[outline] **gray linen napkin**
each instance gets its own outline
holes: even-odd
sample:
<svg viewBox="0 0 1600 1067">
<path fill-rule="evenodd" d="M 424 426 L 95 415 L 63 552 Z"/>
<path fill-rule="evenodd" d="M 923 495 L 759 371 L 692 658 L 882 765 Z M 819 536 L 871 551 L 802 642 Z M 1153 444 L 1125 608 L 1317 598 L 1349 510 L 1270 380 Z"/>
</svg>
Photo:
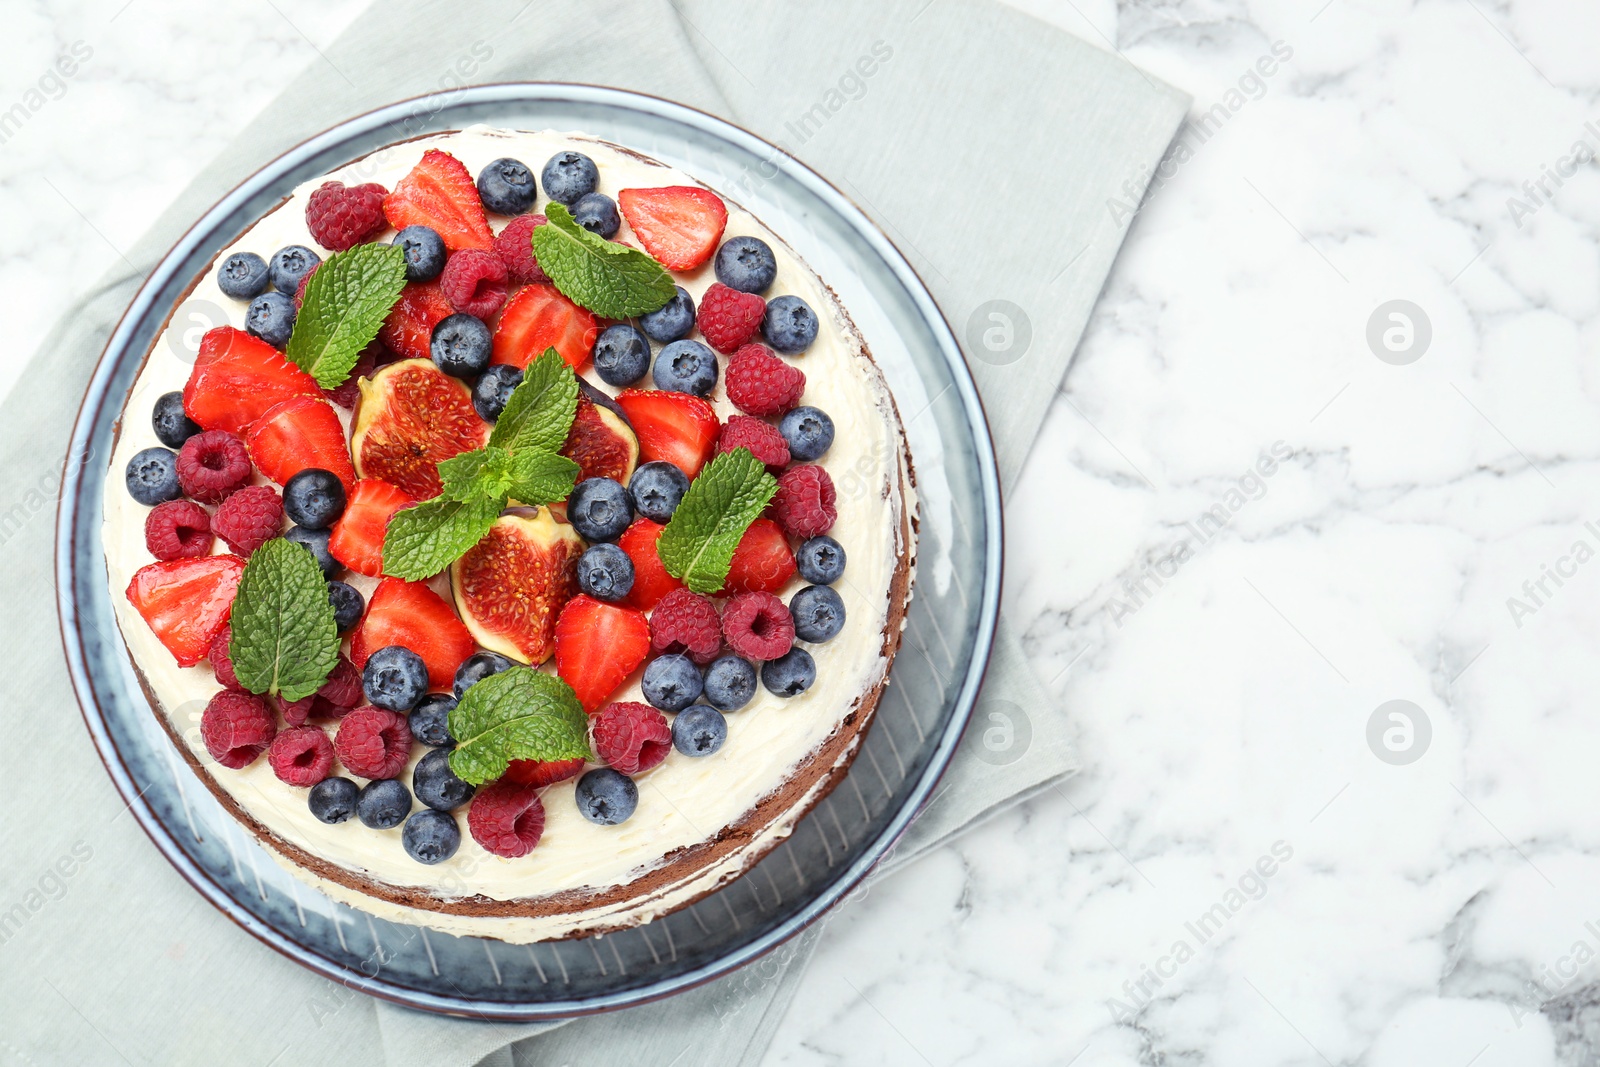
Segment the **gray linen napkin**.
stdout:
<svg viewBox="0 0 1600 1067">
<path fill-rule="evenodd" d="M 566 80 L 610 84 L 661 95 L 722 115 L 775 141 L 843 186 L 914 262 L 962 340 L 992 421 L 1004 484 L 1016 477 L 1124 234 L 1107 201 L 1137 196 L 1180 122 L 1188 101 L 1125 63 L 1004 7 L 972 0 L 918 0 L 870 6 L 836 0 L 754 7 L 746 0 L 461 3 L 393 0 L 366 12 L 206 169 L 127 256 L 127 269 L 105 280 L 59 323 L 0 410 L 0 582 L 10 595 L 0 632 L 12 657 L 13 710 L 0 764 L 12 803 L 1 833 L 0 905 L 0 1056 L 31 1062 L 416 1064 L 440 1067 L 478 1063 L 731 1064 L 759 1060 L 809 960 L 821 925 L 752 967 L 664 1003 L 562 1025 L 509 1025 L 439 1018 L 377 1002 L 305 972 L 261 946 L 204 903 L 145 841 L 104 775 L 80 724 L 60 653 L 51 575 L 52 504 L 78 393 L 112 326 L 148 269 L 197 215 L 253 170 L 313 131 L 395 99 L 494 80 Z M 1065 716 L 1034 678 L 1004 620 L 973 729 L 934 797 L 875 878 L 1077 768 Z M 994 712 L 1027 724 L 1008 749 L 981 744 Z"/>
</svg>

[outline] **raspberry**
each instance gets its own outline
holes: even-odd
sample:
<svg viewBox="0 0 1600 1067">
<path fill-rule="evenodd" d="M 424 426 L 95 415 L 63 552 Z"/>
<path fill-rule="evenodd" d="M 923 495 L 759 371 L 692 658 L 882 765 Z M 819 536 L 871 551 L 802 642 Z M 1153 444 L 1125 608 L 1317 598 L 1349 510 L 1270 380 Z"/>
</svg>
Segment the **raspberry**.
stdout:
<svg viewBox="0 0 1600 1067">
<path fill-rule="evenodd" d="M 778 358 L 764 345 L 752 343 L 741 346 L 732 356 L 725 370 L 725 388 L 729 400 L 742 411 L 755 416 L 771 416 L 785 413 L 797 404 L 804 389 L 806 380 L 803 372 Z"/>
<path fill-rule="evenodd" d="M 662 712 L 648 705 L 635 702 L 617 702 L 605 706 L 592 717 L 591 730 L 595 751 L 600 758 L 620 773 L 631 776 L 650 770 L 665 759 L 671 746 L 671 729 Z"/>
<path fill-rule="evenodd" d="M 768 661 L 777 659 L 790 652 L 795 636 L 794 619 L 784 603 L 771 593 L 758 591 L 735 595 L 725 606 L 722 618 L 723 631 L 729 646 L 735 653 L 749 660 Z"/>
<path fill-rule="evenodd" d="M 200 503 L 217 504 L 248 482 L 251 474 L 251 465 L 245 445 L 238 437 L 224 430 L 209 430 L 190 437 L 179 450 L 176 466 L 179 483 L 184 493 Z"/>
<path fill-rule="evenodd" d="M 709 599 L 680 587 L 663 596 L 649 617 L 652 646 L 657 653 L 687 653 L 697 664 L 706 665 L 716 658 L 721 646 L 721 626 L 716 609 Z"/>
<path fill-rule="evenodd" d="M 332 389 L 323 389 L 324 394 L 332 403 L 347 410 L 353 410 L 360 397 L 359 380 L 364 377 L 370 378 L 374 373 L 377 358 L 384 351 L 380 342 L 374 341 L 365 348 L 359 356 L 356 364 L 344 382 Z"/>
<path fill-rule="evenodd" d="M 353 774 L 370 779 L 394 778 L 403 770 L 409 760 L 412 738 L 406 717 L 398 712 L 367 706 L 351 712 L 341 721 L 334 744 L 339 759 Z"/>
<path fill-rule="evenodd" d="M 439 280 L 442 292 L 456 310 L 484 319 L 490 318 L 505 304 L 508 288 L 508 269 L 495 253 L 474 249 L 463 249 L 450 254 Z"/>
<path fill-rule="evenodd" d="M 780 431 L 770 424 L 756 417 L 745 415 L 731 415 L 722 429 L 717 442 L 717 452 L 728 452 L 743 446 L 775 473 L 779 472 L 788 464 L 790 457 L 788 446 Z"/>
<path fill-rule="evenodd" d="M 742 293 L 718 282 L 712 284 L 701 298 L 697 320 L 698 327 L 712 347 L 723 353 L 731 353 L 754 337 L 761 323 L 766 307 L 764 299 L 756 294 Z"/>
<path fill-rule="evenodd" d="M 231 639 L 231 626 L 225 624 L 210 644 L 207 655 L 217 681 L 229 690 L 244 691 L 234 671 L 229 650 Z"/>
<path fill-rule="evenodd" d="M 316 694 L 317 698 L 338 709 L 350 709 L 359 705 L 363 697 L 361 674 L 345 655 L 340 655 L 337 663 L 326 681 Z"/>
<path fill-rule="evenodd" d="M 304 299 L 310 278 L 322 265 L 320 261 L 311 266 L 300 279 L 292 298 L 297 313 L 303 306 Z"/>
<path fill-rule="evenodd" d="M 306 210 L 306 223 L 312 235 L 320 245 L 333 251 L 344 251 L 373 237 L 386 228 L 387 222 L 383 213 L 383 200 L 389 190 L 375 182 L 348 187 L 337 181 L 327 181 L 310 195 Z"/>
<path fill-rule="evenodd" d="M 214 540 L 211 530 L 211 520 L 204 508 L 189 500 L 172 500 L 157 505 L 147 516 L 145 524 L 145 539 L 147 548 L 157 560 L 167 561 L 188 557 L 199 557 L 209 554 Z"/>
<path fill-rule="evenodd" d="M 535 787 L 503 779 L 477 791 L 468 813 L 468 824 L 471 835 L 487 852 L 506 858 L 518 858 L 531 852 L 539 843 L 545 826 L 545 812 Z"/>
<path fill-rule="evenodd" d="M 267 705 L 257 696 L 223 689 L 213 696 L 202 714 L 201 735 L 208 753 L 222 765 L 231 769 L 240 769 L 252 763 L 273 741 L 276 727 Z"/>
<path fill-rule="evenodd" d="M 312 726 L 299 726 L 284 731 L 275 738 L 268 750 L 268 759 L 273 771 L 280 780 L 293 786 L 310 787 L 327 778 L 331 772 L 334 761 L 334 749 L 323 730 Z"/>
<path fill-rule="evenodd" d="M 286 724 L 291 727 L 300 727 L 306 723 L 312 713 L 317 697 L 313 695 L 296 701 L 285 701 L 280 697 L 278 701 L 278 709 Z"/>
<path fill-rule="evenodd" d="M 509 280 L 512 284 L 549 283 L 550 278 L 539 265 L 532 247 L 531 234 L 534 228 L 547 223 L 547 218 L 541 214 L 530 214 L 514 217 L 494 240 L 494 251 L 507 269 Z"/>
<path fill-rule="evenodd" d="M 502 776 L 502 780 L 535 787 L 541 787 L 574 777 L 582 772 L 585 762 L 581 757 L 567 760 L 546 761 L 528 760 L 514 760 L 509 763 L 506 771 Z"/>
<path fill-rule="evenodd" d="M 281 532 L 284 513 L 281 498 L 276 490 L 267 485 L 255 485 L 243 488 L 229 495 L 218 508 L 212 522 L 212 528 L 234 552 L 246 557 Z"/>
<path fill-rule="evenodd" d="M 826 470 L 817 465 L 801 465 L 790 469 L 778 478 L 778 488 L 770 506 L 770 514 L 789 536 L 802 539 L 826 533 L 837 519 L 835 488 Z"/>
</svg>

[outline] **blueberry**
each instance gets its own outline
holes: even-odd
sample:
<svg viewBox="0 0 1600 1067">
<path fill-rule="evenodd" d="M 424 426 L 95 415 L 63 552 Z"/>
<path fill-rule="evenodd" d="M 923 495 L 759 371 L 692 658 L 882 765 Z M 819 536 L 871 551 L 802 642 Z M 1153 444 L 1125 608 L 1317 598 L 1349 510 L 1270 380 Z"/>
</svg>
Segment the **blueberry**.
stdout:
<svg viewBox="0 0 1600 1067">
<path fill-rule="evenodd" d="M 826 413 L 817 408 L 809 406 L 799 406 L 784 415 L 779 424 L 779 429 L 787 444 L 793 460 L 804 462 L 815 460 L 827 452 L 833 442 L 835 433 L 833 421 Z"/>
<path fill-rule="evenodd" d="M 183 495 L 176 472 L 176 454 L 167 448 L 151 447 L 136 453 L 129 461 L 126 470 L 126 485 L 129 493 L 138 503 L 150 506 L 177 499 Z"/>
<path fill-rule="evenodd" d="M 459 827 L 454 817 L 444 812 L 431 809 L 423 809 L 410 816 L 406 821 L 402 833 L 402 843 L 407 853 L 418 862 L 431 865 L 445 861 L 454 855 L 460 846 L 461 838 Z"/>
<path fill-rule="evenodd" d="M 308 804 L 312 814 L 321 822 L 332 825 L 344 822 L 356 814 L 360 790 L 352 780 L 341 777 L 328 777 L 310 788 L 308 799 Z"/>
<path fill-rule="evenodd" d="M 610 385 L 618 387 L 628 386 L 638 381 L 650 366 L 650 346 L 646 337 L 636 328 L 627 324 L 615 324 L 603 330 L 595 341 L 592 351 L 593 364 L 601 379 Z"/>
<path fill-rule="evenodd" d="M 538 192 L 532 170 L 519 160 L 503 157 L 489 163 L 479 172 L 476 185 L 483 205 L 488 211 L 502 215 L 516 215 L 527 211 L 533 204 Z"/>
<path fill-rule="evenodd" d="M 218 286 L 225 295 L 236 299 L 249 300 L 265 291 L 270 281 L 268 263 L 260 256 L 251 252 L 236 252 L 227 257 L 219 268 L 216 279 Z"/>
<path fill-rule="evenodd" d="M 486 678 L 504 671 L 515 665 L 511 659 L 499 653 L 488 651 L 480 651 L 467 658 L 458 668 L 453 680 L 453 693 L 456 700 L 460 701 L 471 686 Z"/>
<path fill-rule="evenodd" d="M 292 297 L 305 275 L 321 262 L 321 257 L 309 248 L 299 245 L 291 245 L 278 250 L 269 261 L 269 275 L 273 288 Z"/>
<path fill-rule="evenodd" d="M 665 712 L 678 712 L 692 704 L 703 692 L 703 681 L 699 670 L 688 656 L 680 654 L 670 654 L 657 657 L 646 667 L 641 682 L 641 690 L 647 702 Z"/>
<path fill-rule="evenodd" d="M 406 279 L 411 282 L 424 282 L 433 280 L 441 274 L 447 257 L 447 250 L 441 236 L 431 227 L 419 224 L 406 226 L 397 233 L 392 243 L 401 248 L 404 255 Z"/>
<path fill-rule="evenodd" d="M 736 710 L 748 703 L 755 693 L 757 677 L 755 668 L 748 662 L 732 654 L 719 657 L 707 668 L 704 678 L 704 695 L 707 702 L 723 712 Z"/>
<path fill-rule="evenodd" d="M 306 468 L 291 476 L 284 486 L 283 495 L 284 512 L 292 522 L 309 529 L 322 529 L 330 526 L 343 515 L 346 505 L 346 494 L 343 484 L 338 477 L 328 470 L 317 468 Z"/>
<path fill-rule="evenodd" d="M 408 712 L 417 705 L 426 693 L 428 680 L 427 666 L 421 657 L 410 649 L 397 645 L 389 645 L 372 652 L 362 671 L 363 692 L 369 702 L 378 707 L 399 712 Z"/>
<path fill-rule="evenodd" d="M 297 313 L 292 297 L 281 292 L 266 292 L 251 300 L 245 314 L 245 328 L 248 333 L 281 350 L 286 347 L 292 333 Z"/>
<path fill-rule="evenodd" d="M 326 529 L 319 530 L 293 525 L 283 535 L 286 540 L 301 545 L 311 552 L 326 578 L 337 578 L 343 569 L 343 565 L 333 557 L 329 548 L 330 530 Z"/>
<path fill-rule="evenodd" d="M 448 730 L 448 715 L 457 705 L 456 699 L 449 694 L 436 694 L 426 695 L 410 714 L 408 724 L 414 738 L 425 745 L 438 749 L 453 747 L 454 741 Z"/>
<path fill-rule="evenodd" d="M 582 592 L 602 601 L 617 601 L 628 595 L 634 583 L 635 571 L 630 557 L 615 544 L 601 543 L 588 548 L 580 557 L 577 564 L 577 581 Z"/>
<path fill-rule="evenodd" d="M 572 207 L 573 220 L 579 225 L 602 238 L 609 239 L 615 235 L 620 227 L 621 220 L 616 204 L 609 196 L 596 192 L 591 192 L 581 197 Z"/>
<path fill-rule="evenodd" d="M 523 380 L 524 371 L 509 364 L 495 364 L 487 368 L 478 379 L 472 390 L 474 408 L 485 421 L 493 423 L 499 418 L 516 386 Z"/>
<path fill-rule="evenodd" d="M 789 605 L 794 624 L 796 637 L 807 642 L 825 642 L 836 636 L 844 626 L 846 615 L 843 600 L 835 590 L 826 585 L 808 585 L 793 595 Z"/>
<path fill-rule="evenodd" d="M 674 747 L 682 754 L 692 757 L 700 757 L 712 755 L 722 747 L 727 738 L 727 723 L 721 712 L 705 704 L 698 704 L 689 707 L 677 715 L 672 723 L 671 730 Z"/>
<path fill-rule="evenodd" d="M 598 167 L 590 157 L 574 151 L 565 151 L 554 156 L 546 163 L 541 175 L 541 180 L 548 197 L 570 207 L 582 197 L 596 190 L 599 179 Z"/>
<path fill-rule="evenodd" d="M 439 811 L 450 811 L 467 802 L 475 794 L 475 787 L 459 778 L 451 769 L 449 763 L 449 752 L 436 748 L 421 759 L 414 769 L 412 787 L 416 798 L 429 807 Z"/>
<path fill-rule="evenodd" d="M 626 489 L 613 478 L 587 478 L 577 484 L 567 501 L 567 519 L 581 536 L 592 543 L 615 541 L 632 522 L 632 506 Z"/>
<path fill-rule="evenodd" d="M 361 593 L 352 586 L 342 581 L 329 581 L 328 586 L 330 602 L 334 609 L 334 616 L 338 632 L 342 634 L 354 628 L 362 619 L 365 608 L 365 603 Z"/>
<path fill-rule="evenodd" d="M 656 357 L 653 373 L 654 383 L 659 389 L 687 393 L 703 397 L 707 395 L 718 381 L 718 366 L 716 357 L 710 348 L 698 341 L 683 339 L 667 344 Z"/>
<path fill-rule="evenodd" d="M 676 465 L 665 461 L 654 461 L 639 465 L 629 482 L 629 492 L 637 513 L 656 523 L 666 523 L 672 516 L 689 486 L 689 478 Z"/>
<path fill-rule="evenodd" d="M 761 327 L 761 331 L 768 344 L 777 351 L 788 354 L 795 354 L 803 351 L 813 342 L 818 332 L 819 324 L 816 314 L 802 298 L 790 295 L 776 297 L 767 304 Z"/>
<path fill-rule="evenodd" d="M 187 439 L 200 431 L 200 427 L 187 417 L 184 411 L 182 394 L 179 390 L 163 394 L 158 398 L 152 411 L 152 425 L 157 438 L 165 445 L 174 449 L 180 448 Z"/>
<path fill-rule="evenodd" d="M 826 535 L 817 535 L 802 542 L 795 554 L 797 568 L 802 579 L 815 585 L 829 585 L 838 579 L 843 573 L 846 561 L 845 551 L 836 540 Z"/>
<path fill-rule="evenodd" d="M 730 288 L 747 293 L 764 293 L 775 279 L 777 267 L 773 251 L 767 243 L 753 236 L 737 236 L 726 241 L 717 252 L 714 262 L 715 275 L 720 282 Z"/>
<path fill-rule="evenodd" d="M 412 804 L 411 794 L 404 784 L 396 779 L 372 780 L 361 789 L 357 803 L 357 815 L 361 823 L 371 829 L 390 829 L 400 824 L 411 810 Z"/>
<path fill-rule="evenodd" d="M 767 662 L 762 666 L 760 674 L 763 685 L 775 695 L 786 698 L 796 696 L 808 689 L 815 682 L 816 670 L 812 656 L 802 648 L 794 647 L 781 658 Z"/>
<path fill-rule="evenodd" d="M 602 767 L 587 772 L 579 779 L 575 788 L 575 798 L 578 808 L 585 818 L 600 825 L 616 825 L 629 818 L 637 807 L 638 789 L 633 780 L 609 767 Z"/>
<path fill-rule="evenodd" d="M 638 322 L 640 329 L 650 338 L 659 343 L 668 343 L 684 337 L 695 327 L 695 304 L 689 293 L 683 287 L 677 286 L 675 294 L 663 307 L 640 316 Z"/>
<path fill-rule="evenodd" d="M 445 373 L 458 378 L 474 378 L 488 366 L 492 350 L 492 333 L 483 321 L 469 314 L 455 313 L 444 318 L 433 329 L 430 342 L 430 353 L 435 364 Z"/>
</svg>

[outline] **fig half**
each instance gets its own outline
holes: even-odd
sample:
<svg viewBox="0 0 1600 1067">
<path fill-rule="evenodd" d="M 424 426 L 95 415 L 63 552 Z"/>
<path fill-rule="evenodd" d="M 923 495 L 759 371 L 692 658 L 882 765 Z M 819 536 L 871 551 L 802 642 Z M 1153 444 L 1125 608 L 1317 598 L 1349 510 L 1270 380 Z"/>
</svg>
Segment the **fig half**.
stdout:
<svg viewBox="0 0 1600 1067">
<path fill-rule="evenodd" d="M 553 652 L 555 623 L 563 605 L 577 593 L 576 566 L 585 544 L 571 526 L 558 521 L 547 507 L 534 509 L 516 508 L 501 516 L 478 543 L 450 567 L 450 578 L 456 606 L 464 624 L 481 646 L 525 663 L 539 665 Z"/>
<path fill-rule="evenodd" d="M 351 439 L 351 452 L 358 477 L 383 479 L 419 501 L 437 496 L 441 489 L 437 463 L 486 444 L 491 430 L 474 408 L 470 389 L 460 380 L 445 374 L 431 360 L 407 359 L 383 367 L 369 379 L 362 379 Z"/>
<path fill-rule="evenodd" d="M 588 395 L 580 395 L 572 425 L 561 453 L 580 465 L 578 480 L 599 477 L 614 478 L 626 487 L 639 457 L 639 442 L 629 423 L 608 404 L 604 406 L 591 400 Z"/>
</svg>

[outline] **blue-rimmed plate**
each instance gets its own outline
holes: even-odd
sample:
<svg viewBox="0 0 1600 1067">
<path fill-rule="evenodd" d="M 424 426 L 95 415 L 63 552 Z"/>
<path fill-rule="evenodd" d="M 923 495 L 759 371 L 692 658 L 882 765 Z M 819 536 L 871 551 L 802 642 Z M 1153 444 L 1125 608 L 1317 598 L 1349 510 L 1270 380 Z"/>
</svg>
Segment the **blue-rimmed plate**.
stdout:
<svg viewBox="0 0 1600 1067">
<path fill-rule="evenodd" d="M 512 1020 L 559 1018 L 630 1005 L 677 992 L 743 965 L 797 933 L 843 896 L 881 858 L 929 795 L 961 736 L 987 660 L 999 598 L 1002 517 L 994 457 L 980 401 L 951 332 L 909 263 L 859 209 L 829 183 L 770 144 L 728 123 L 672 102 L 607 88 L 566 84 L 522 83 L 483 86 L 395 104 L 350 120 L 294 148 L 258 172 L 202 217 L 152 273 L 115 330 L 89 385 L 69 455 L 109 456 L 115 422 L 145 354 L 198 272 L 296 186 L 397 140 L 484 123 L 507 128 L 580 130 L 626 145 L 686 170 L 764 218 L 836 289 L 883 369 L 905 420 L 921 496 L 918 580 L 904 644 L 874 724 L 848 777 L 782 844 L 742 878 L 693 906 L 633 931 L 597 938 L 520 947 L 378 921 L 314 892 L 280 869 L 219 805 L 183 762 L 148 708 L 116 628 L 101 545 L 103 465 L 69 468 L 57 527 L 57 576 L 66 655 L 87 726 L 114 782 L 154 843 L 203 895 L 256 937 L 311 969 L 366 992 L 426 1010 Z"/>
</svg>

